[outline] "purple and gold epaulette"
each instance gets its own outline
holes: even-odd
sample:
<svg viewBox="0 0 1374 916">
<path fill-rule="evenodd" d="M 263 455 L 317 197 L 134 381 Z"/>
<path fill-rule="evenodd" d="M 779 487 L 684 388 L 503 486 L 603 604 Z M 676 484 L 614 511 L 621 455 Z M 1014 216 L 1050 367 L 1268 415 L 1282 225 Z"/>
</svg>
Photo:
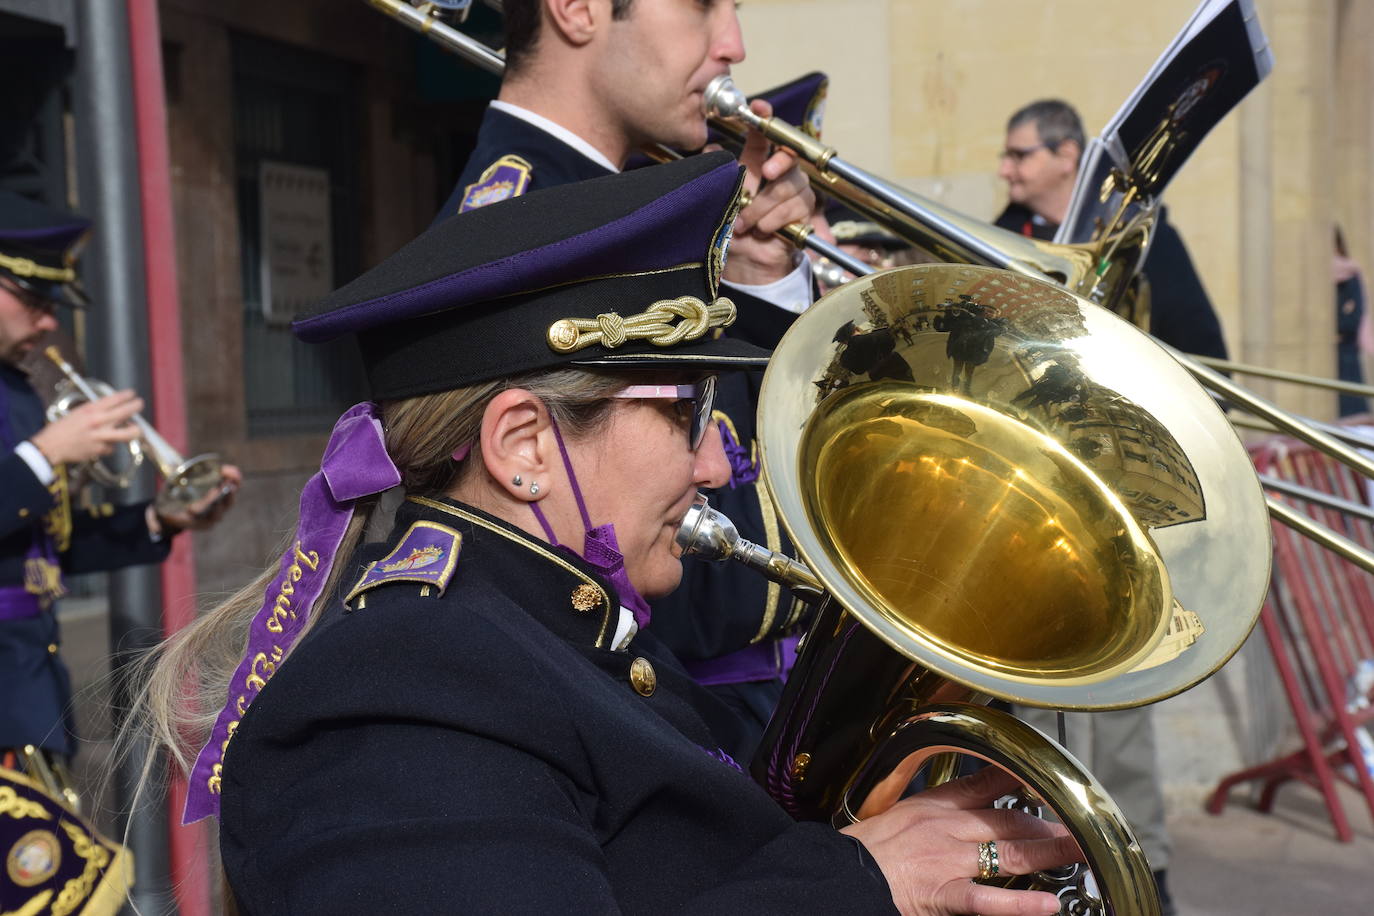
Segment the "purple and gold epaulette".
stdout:
<svg viewBox="0 0 1374 916">
<path fill-rule="evenodd" d="M 466 187 L 458 212 L 462 213 L 511 198 L 521 196 L 528 186 L 532 171 L 531 164 L 519 156 L 508 154 L 499 158 L 483 172 L 477 181 Z"/>
<path fill-rule="evenodd" d="M 4 859 L 4 868 L 0 870 L 0 909 L 7 913 L 39 914 L 60 913 L 102 914 L 118 912 L 125 901 L 132 868 L 132 857 L 123 847 L 104 838 L 85 821 L 34 780 L 17 771 L 0 766 L 0 838 L 0 854 Z"/>
<path fill-rule="evenodd" d="M 393 550 L 383 558 L 369 565 L 360 579 L 348 593 L 345 603 L 351 606 L 356 597 L 378 586 L 401 581 L 421 583 L 421 595 L 429 595 L 435 588 L 441 596 L 455 572 L 462 541 L 461 534 L 454 529 L 430 521 L 416 521 Z"/>
</svg>

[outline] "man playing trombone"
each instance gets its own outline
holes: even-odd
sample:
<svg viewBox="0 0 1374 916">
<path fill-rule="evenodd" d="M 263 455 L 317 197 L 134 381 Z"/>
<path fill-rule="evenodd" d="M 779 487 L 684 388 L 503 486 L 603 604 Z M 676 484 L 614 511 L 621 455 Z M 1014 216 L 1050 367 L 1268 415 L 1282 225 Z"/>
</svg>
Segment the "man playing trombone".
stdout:
<svg viewBox="0 0 1374 916">
<path fill-rule="evenodd" d="M 691 152 L 708 142 L 702 98 L 708 83 L 744 58 L 745 50 L 734 4 L 725 0 L 508 0 L 504 3 L 506 68 L 500 92 L 484 116 L 475 148 L 440 218 L 534 190 L 619 172 L 639 149 L 652 143 Z M 775 703 L 791 647 L 782 638 L 795 619 L 786 593 L 742 569 L 694 564 L 678 592 L 654 604 L 654 631 L 687 665 L 692 674 L 745 716 L 750 732 L 736 749 L 747 758 Z M 807 262 L 793 246 L 773 234 L 787 224 L 811 219 L 815 196 L 790 151 L 773 151 L 764 136 L 750 132 L 740 154 L 749 202 L 739 211 L 722 280 L 740 315 L 728 334 L 770 349 L 814 296 Z M 759 500 L 755 486 L 759 467 L 751 450 L 758 380 L 740 373 L 721 390 L 717 414 L 732 467 L 730 486 L 711 498 L 738 524 L 744 537 L 778 550 L 788 550 L 767 500 Z M 755 101 L 754 111 L 771 115 L 768 102 Z"/>
</svg>

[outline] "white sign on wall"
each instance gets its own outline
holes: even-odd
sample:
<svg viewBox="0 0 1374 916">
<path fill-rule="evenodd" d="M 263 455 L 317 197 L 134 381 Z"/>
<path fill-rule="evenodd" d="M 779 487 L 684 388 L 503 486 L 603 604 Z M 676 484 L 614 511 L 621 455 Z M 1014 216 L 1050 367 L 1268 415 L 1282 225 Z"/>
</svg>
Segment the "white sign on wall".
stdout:
<svg viewBox="0 0 1374 916">
<path fill-rule="evenodd" d="M 296 313 L 327 295 L 333 288 L 332 244 L 329 170 L 262 160 L 259 172 L 261 247 L 259 255 L 263 313 L 269 324 L 286 325 Z"/>
</svg>

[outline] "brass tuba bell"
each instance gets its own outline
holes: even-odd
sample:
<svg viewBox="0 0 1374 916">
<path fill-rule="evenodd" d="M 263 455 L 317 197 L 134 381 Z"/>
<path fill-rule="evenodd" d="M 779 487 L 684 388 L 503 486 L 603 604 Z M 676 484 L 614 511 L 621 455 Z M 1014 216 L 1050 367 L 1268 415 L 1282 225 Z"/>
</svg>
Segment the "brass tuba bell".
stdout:
<svg viewBox="0 0 1374 916">
<path fill-rule="evenodd" d="M 737 541 L 699 506 L 680 535 L 686 552 L 736 557 L 784 582 L 795 581 L 821 604 L 751 769 L 755 778 L 794 816 L 845 824 L 895 803 L 923 762 L 952 750 L 1009 769 L 1071 829 L 1091 868 L 1033 876 L 1030 886 L 1057 892 L 1070 912 L 1155 913 L 1158 907 L 1148 864 L 1115 805 L 1075 760 L 1029 727 L 982 704 L 990 697 L 1055 709 L 1094 710 L 1143 705 L 1183 691 L 1221 667 L 1249 635 L 1268 587 L 1270 548 L 1266 506 L 1249 458 L 1224 415 L 1177 361 L 1130 324 L 1056 285 L 1004 271 L 964 265 L 921 265 L 872 274 L 832 292 L 797 319 L 774 353 L 763 382 L 758 421 L 762 477 L 805 567 L 800 577 L 781 559 Z"/>
<path fill-rule="evenodd" d="M 84 466 L 94 480 L 107 487 L 123 488 L 128 486 L 147 455 L 153 461 L 165 482 L 154 501 L 155 509 L 166 515 L 178 514 L 199 503 L 222 486 L 221 459 L 215 454 L 202 454 L 189 459 L 184 458 L 139 414 L 130 419 L 139 429 L 140 437 L 127 444 L 128 460 L 118 469 L 95 459 Z M 81 404 L 114 393 L 113 387 L 102 381 L 84 377 L 64 359 L 56 346 L 49 346 L 44 353 L 62 372 L 65 378 L 58 383 L 54 399 L 47 407 L 48 421 L 56 421 Z"/>
</svg>

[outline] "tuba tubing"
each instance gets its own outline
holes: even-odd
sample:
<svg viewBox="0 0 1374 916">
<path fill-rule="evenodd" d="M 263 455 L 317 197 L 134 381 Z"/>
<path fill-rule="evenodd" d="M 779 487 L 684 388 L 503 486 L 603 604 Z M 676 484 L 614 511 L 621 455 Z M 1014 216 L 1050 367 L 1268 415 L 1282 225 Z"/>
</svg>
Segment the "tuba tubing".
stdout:
<svg viewBox="0 0 1374 916">
<path fill-rule="evenodd" d="M 761 386 L 757 432 L 763 482 L 805 569 L 824 594 L 750 772 L 792 816 L 841 824 L 879 812 L 898 800 L 923 762 L 956 751 L 978 757 L 1013 773 L 1069 827 L 1092 869 L 1030 876 L 1030 886 L 1055 891 L 1075 912 L 1156 913 L 1158 904 L 1150 870 L 1114 804 L 1074 759 L 1025 725 L 978 706 L 989 697 L 1045 708 L 1096 710 L 1143 705 L 1183 691 L 1216 671 L 1249 636 L 1267 590 L 1271 549 L 1263 495 L 1244 447 L 1213 400 L 1170 354 L 1132 326 L 1058 286 L 1026 276 L 972 265 L 927 265 L 880 272 L 838 288 L 797 318 L 776 349 Z M 793 567 L 758 556 L 756 548 L 721 550 L 707 538 L 707 554 L 737 556 L 784 579 Z"/>
<path fill-rule="evenodd" d="M 990 883 L 1056 893 L 1065 912 L 1158 916 L 1159 902 L 1149 862 L 1118 806 L 1085 768 L 1069 753 L 1015 717 L 982 705 L 988 698 L 962 684 L 924 668 L 887 646 L 838 604 L 805 565 L 739 538 L 729 520 L 699 497 L 678 530 L 677 541 L 684 554 L 715 562 L 736 561 L 787 587 L 801 599 L 818 605 L 816 617 L 800 647 L 799 656 L 750 768 L 751 775 L 794 819 L 830 822 L 837 829 L 886 810 L 900 798 L 925 763 L 950 752 L 973 756 L 1012 774 L 1028 788 L 1031 798 L 1055 811 L 1083 851 L 1087 871 L 1077 865 L 1027 876 L 989 879 Z"/>
</svg>

